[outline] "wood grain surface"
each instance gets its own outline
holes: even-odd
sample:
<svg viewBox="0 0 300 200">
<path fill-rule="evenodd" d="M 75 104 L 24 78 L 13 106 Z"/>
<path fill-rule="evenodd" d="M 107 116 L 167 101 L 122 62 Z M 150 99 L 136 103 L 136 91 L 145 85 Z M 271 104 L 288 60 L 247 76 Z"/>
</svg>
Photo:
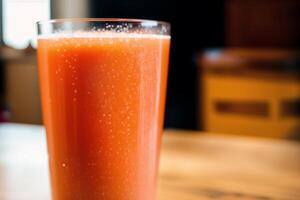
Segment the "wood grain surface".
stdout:
<svg viewBox="0 0 300 200">
<path fill-rule="evenodd" d="M 198 132 L 193 132 L 173 130 L 167 130 L 164 135 L 162 148 L 158 187 L 157 200 L 201 200 L 222 199 L 263 200 L 279 199 L 286 200 L 300 200 L 300 143 L 288 141 L 223 135 L 205 134 Z M 17 124 L 5 124 L 0 126 L 0 200 L 50 200 L 49 180 L 45 138 L 43 127 Z"/>
</svg>

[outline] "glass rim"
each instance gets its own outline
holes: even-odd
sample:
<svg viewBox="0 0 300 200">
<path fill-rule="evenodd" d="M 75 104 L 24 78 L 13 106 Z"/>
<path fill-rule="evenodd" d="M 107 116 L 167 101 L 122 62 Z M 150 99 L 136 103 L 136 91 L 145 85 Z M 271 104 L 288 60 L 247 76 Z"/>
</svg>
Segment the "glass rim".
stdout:
<svg viewBox="0 0 300 200">
<path fill-rule="evenodd" d="M 169 22 L 157 20 L 142 19 L 128 18 L 59 18 L 57 19 L 41 20 L 36 22 L 37 26 L 41 25 L 50 24 L 63 23 L 70 22 L 68 23 L 85 22 L 93 22 L 98 23 L 96 22 L 103 23 L 117 22 L 132 23 L 156 23 L 156 25 L 161 25 L 169 27 L 172 25 Z"/>
</svg>

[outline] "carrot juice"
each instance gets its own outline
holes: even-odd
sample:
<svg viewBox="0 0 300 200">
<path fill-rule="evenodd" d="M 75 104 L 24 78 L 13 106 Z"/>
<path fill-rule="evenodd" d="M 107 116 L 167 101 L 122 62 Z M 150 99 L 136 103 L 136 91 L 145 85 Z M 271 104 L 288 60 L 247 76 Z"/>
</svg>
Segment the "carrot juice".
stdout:
<svg viewBox="0 0 300 200">
<path fill-rule="evenodd" d="M 66 35 L 58 33 L 47 36 L 38 36 L 38 60 L 44 122 L 46 128 L 53 200 L 154 200 L 160 142 L 163 123 L 167 73 L 169 54 L 170 36 L 163 35 L 136 33 L 98 32 L 94 33 L 78 32 L 71 35 Z"/>
</svg>

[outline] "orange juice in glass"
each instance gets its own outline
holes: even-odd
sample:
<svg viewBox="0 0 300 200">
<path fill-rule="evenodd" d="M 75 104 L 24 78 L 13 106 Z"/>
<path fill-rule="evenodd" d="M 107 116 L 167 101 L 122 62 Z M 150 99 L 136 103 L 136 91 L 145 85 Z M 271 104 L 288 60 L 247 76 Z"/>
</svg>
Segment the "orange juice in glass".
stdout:
<svg viewBox="0 0 300 200">
<path fill-rule="evenodd" d="M 44 123 L 46 128 L 52 191 L 52 200 L 154 200 L 160 144 L 163 123 L 170 41 L 170 28 L 169 23 L 147 20 L 113 19 L 64 19 L 60 20 L 43 21 L 38 23 L 38 61 Z"/>
</svg>

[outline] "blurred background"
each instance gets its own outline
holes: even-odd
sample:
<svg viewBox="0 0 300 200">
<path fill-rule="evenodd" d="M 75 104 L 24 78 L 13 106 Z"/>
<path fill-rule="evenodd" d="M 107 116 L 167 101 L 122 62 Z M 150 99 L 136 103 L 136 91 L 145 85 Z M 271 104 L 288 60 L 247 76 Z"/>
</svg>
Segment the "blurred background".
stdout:
<svg viewBox="0 0 300 200">
<path fill-rule="evenodd" d="M 42 124 L 38 86 L 35 41 L 35 21 L 53 18 L 88 17 L 142 18 L 169 21 L 172 26 L 172 44 L 170 60 L 165 128 L 197 129 L 211 132 L 268 137 L 292 139 L 300 139 L 300 7 L 300 0 L 211 0 L 191 2 L 163 0 L 9 0 L 0 0 L 0 122 L 12 122 L 36 124 Z"/>
</svg>

